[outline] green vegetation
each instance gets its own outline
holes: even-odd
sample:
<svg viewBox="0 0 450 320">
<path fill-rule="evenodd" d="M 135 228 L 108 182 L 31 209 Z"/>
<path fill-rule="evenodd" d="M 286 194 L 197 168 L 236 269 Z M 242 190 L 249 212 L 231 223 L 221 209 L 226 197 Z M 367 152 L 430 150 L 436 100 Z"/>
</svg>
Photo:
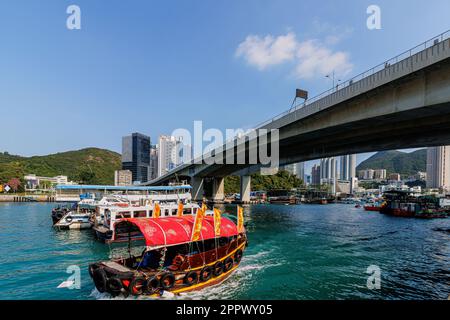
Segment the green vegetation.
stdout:
<svg viewBox="0 0 450 320">
<path fill-rule="evenodd" d="M 295 176 L 284 170 L 280 170 L 276 175 L 266 176 L 267 175 L 253 174 L 251 177 L 251 190 L 258 191 L 265 191 L 279 189 L 289 189 L 298 188 L 303 185 L 303 181 Z M 237 176 L 229 176 L 225 178 L 224 185 L 225 193 L 240 193 L 240 178 Z"/>
<path fill-rule="evenodd" d="M 399 173 L 403 176 L 410 176 L 415 174 L 419 171 L 426 172 L 426 149 L 422 149 L 409 153 L 398 151 L 385 151 L 379 152 L 363 162 L 357 167 L 357 171 L 367 169 L 386 169 L 388 175 L 392 173 Z"/>
<path fill-rule="evenodd" d="M 39 176 L 49 176 L 66 175 L 71 180 L 84 183 L 95 184 L 112 184 L 114 179 L 114 171 L 121 168 L 121 159 L 120 154 L 107 150 L 96 148 L 87 148 L 82 150 L 65 152 L 44 156 L 23 157 L 19 156 L 11 155 L 7 153 L 0 153 L 0 183 L 5 183 L 14 178 L 18 178 L 23 182 L 24 175 L 33 173 Z"/>
</svg>

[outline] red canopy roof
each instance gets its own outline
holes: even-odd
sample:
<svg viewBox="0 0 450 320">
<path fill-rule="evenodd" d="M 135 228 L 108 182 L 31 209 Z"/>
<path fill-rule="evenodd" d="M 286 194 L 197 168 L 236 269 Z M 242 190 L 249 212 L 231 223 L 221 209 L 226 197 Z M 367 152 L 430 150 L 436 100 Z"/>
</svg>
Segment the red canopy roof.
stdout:
<svg viewBox="0 0 450 320">
<path fill-rule="evenodd" d="M 190 242 L 192 233 L 193 225 L 195 220 L 195 216 L 184 216 L 182 217 L 148 218 L 135 218 L 121 219 L 116 225 L 126 221 L 138 227 L 145 239 L 146 246 L 152 246 L 173 245 Z M 203 222 L 200 240 L 205 240 L 215 238 L 214 227 L 214 218 L 211 216 L 205 216 Z M 222 237 L 229 237 L 237 235 L 237 226 L 233 222 L 226 218 L 222 217 L 221 222 L 220 233 Z"/>
</svg>

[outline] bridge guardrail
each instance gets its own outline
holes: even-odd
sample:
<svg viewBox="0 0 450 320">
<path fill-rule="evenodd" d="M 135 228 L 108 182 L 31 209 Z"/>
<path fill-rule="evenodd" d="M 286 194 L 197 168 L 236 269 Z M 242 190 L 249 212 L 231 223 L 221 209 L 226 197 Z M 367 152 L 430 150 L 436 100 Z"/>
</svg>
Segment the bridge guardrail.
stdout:
<svg viewBox="0 0 450 320">
<path fill-rule="evenodd" d="M 402 61 L 445 40 L 450 39 L 450 29 L 402 53 L 390 59 L 389 59 L 370 69 L 357 75 L 350 79 L 340 83 L 333 88 L 327 90 L 314 97 L 283 112 L 270 119 L 259 124 L 254 128 L 260 128 L 281 118 L 295 111 L 313 103 L 327 96 L 352 85 L 353 84 L 370 76 L 392 65 Z"/>
</svg>

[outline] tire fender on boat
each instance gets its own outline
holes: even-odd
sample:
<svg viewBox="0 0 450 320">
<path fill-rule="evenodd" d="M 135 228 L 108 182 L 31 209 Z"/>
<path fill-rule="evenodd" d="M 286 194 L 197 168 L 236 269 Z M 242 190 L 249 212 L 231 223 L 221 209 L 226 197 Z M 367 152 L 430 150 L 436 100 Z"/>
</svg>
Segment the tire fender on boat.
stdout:
<svg viewBox="0 0 450 320">
<path fill-rule="evenodd" d="M 197 272 L 193 271 L 189 271 L 185 276 L 182 282 L 188 286 L 190 286 L 196 283 L 198 279 L 198 275 Z"/>
<path fill-rule="evenodd" d="M 94 284 L 97 289 L 100 293 L 104 293 L 106 290 L 107 278 L 106 273 L 102 268 L 98 268 L 93 272 L 93 276 Z"/>
<path fill-rule="evenodd" d="M 242 258 L 243 253 L 241 249 L 237 250 L 234 256 L 234 261 L 235 259 L 236 263 L 239 263 Z"/>
<path fill-rule="evenodd" d="M 222 274 L 224 270 L 224 264 L 220 261 L 219 261 L 215 263 L 213 270 L 214 276 L 216 276 L 216 277 Z"/>
<path fill-rule="evenodd" d="M 141 295 L 146 289 L 146 279 L 140 276 L 133 278 L 129 286 L 129 292 L 133 295 Z"/>
<path fill-rule="evenodd" d="M 123 285 L 120 279 L 116 277 L 112 277 L 108 279 L 106 283 L 106 291 L 110 293 L 111 295 L 116 296 L 120 293 L 123 287 Z"/>
<path fill-rule="evenodd" d="M 203 282 L 209 280 L 212 276 L 213 272 L 213 268 L 209 266 L 207 266 L 203 268 L 200 273 L 200 280 Z"/>
<path fill-rule="evenodd" d="M 232 257 L 230 257 L 226 258 L 223 262 L 224 268 L 224 272 L 226 272 L 230 270 L 233 266 L 234 261 L 233 261 Z"/>
<path fill-rule="evenodd" d="M 167 290 L 173 287 L 175 283 L 175 277 L 173 273 L 171 272 L 167 272 L 161 276 L 160 281 L 161 287 L 165 290 Z"/>
<path fill-rule="evenodd" d="M 151 294 L 155 293 L 160 287 L 160 281 L 154 276 L 153 276 L 149 278 L 146 283 L 146 293 Z"/>
<path fill-rule="evenodd" d="M 94 271 L 99 267 L 94 264 L 89 264 L 88 270 L 89 272 L 89 276 L 90 274 L 91 278 L 94 278 Z"/>
</svg>

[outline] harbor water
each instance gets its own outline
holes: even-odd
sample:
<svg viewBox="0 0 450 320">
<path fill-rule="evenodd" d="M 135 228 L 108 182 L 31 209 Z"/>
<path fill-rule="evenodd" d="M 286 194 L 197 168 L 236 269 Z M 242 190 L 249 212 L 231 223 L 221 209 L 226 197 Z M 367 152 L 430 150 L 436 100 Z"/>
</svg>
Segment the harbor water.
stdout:
<svg viewBox="0 0 450 320">
<path fill-rule="evenodd" d="M 342 204 L 285 206 L 281 205 L 256 205 L 245 207 L 245 216 L 249 239 L 249 246 L 237 271 L 222 284 L 199 292 L 189 293 L 177 298 L 188 299 L 447 299 L 450 293 L 450 219 L 423 220 L 391 217 Z M 57 231 L 52 229 L 50 214 L 53 204 L 31 203 L 2 203 L 0 207 L 0 299 L 109 299 L 108 294 L 101 294 L 96 291 L 87 271 L 88 263 L 108 258 L 109 246 L 95 241 L 92 230 L 74 231 Z M 78 268 L 81 272 L 81 285 L 79 289 L 56 288 L 72 274 L 66 272 Z M 367 285 L 369 275 L 366 270 L 371 265 L 380 269 L 380 289 L 369 289 Z M 236 212 L 235 206 L 225 206 L 227 212 Z"/>
</svg>

